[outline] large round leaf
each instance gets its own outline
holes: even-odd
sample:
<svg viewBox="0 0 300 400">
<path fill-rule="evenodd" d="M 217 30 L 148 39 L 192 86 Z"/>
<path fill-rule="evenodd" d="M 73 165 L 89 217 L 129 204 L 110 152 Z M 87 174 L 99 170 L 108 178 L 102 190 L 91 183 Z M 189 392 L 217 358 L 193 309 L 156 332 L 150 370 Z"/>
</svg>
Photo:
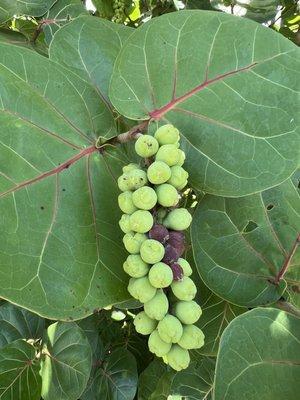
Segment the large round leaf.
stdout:
<svg viewBox="0 0 300 400">
<path fill-rule="evenodd" d="M 35 347 L 20 339 L 9 344 L 0 350 L 0 400 L 39 400 L 41 395 L 41 378 L 39 374 L 39 365 L 35 359 L 36 357 L 36 352 Z"/>
<path fill-rule="evenodd" d="M 206 285 L 219 296 L 238 305 L 250 307 L 272 303 L 279 299 L 285 288 L 285 281 L 277 282 L 276 278 L 294 253 L 297 243 L 298 231 L 300 222 L 299 211 L 300 202 L 294 180 L 289 179 L 281 185 L 258 194 L 236 199 L 218 197 L 207 195 L 202 198 L 195 212 L 191 232 L 194 256 L 198 271 Z"/>
<path fill-rule="evenodd" d="M 74 323 L 58 323 L 51 324 L 47 330 L 46 343 L 43 352 L 45 354 L 41 369 L 42 383 L 42 396 L 44 400 L 77 400 L 85 388 L 90 374 L 92 363 L 92 351 L 88 340 L 84 332 Z"/>
<path fill-rule="evenodd" d="M 120 173 L 123 162 L 116 149 L 102 156 L 94 144 L 100 136 L 106 138 L 116 135 L 114 121 L 111 113 L 96 92 L 87 82 L 53 62 L 28 50 L 0 44 L 0 122 L 1 126 L 0 145 L 0 296 L 49 318 L 58 319 L 79 318 L 92 313 L 93 309 L 128 299 L 125 276 L 120 266 L 125 256 L 121 241 L 121 234 L 117 222 L 120 216 L 116 206 L 118 190 L 115 178 Z"/>
<path fill-rule="evenodd" d="M 7 21 L 15 15 L 24 15 L 37 16 L 41 16 L 47 12 L 47 10 L 58 0 L 21 0 L 23 1 L 17 0 L 0 0 L 0 23 Z"/>
<path fill-rule="evenodd" d="M 217 360 L 215 382 L 215 400 L 250 400 L 254 399 L 275 400 L 281 400 L 285 399 L 294 400 L 299 398 L 300 384 L 299 378 L 300 370 L 300 319 L 289 314 L 275 309 L 262 309 L 258 308 L 242 315 L 234 320 L 226 329 L 221 337 L 220 349 Z"/>
<path fill-rule="evenodd" d="M 287 179 L 296 168 L 299 159 L 297 127 L 297 71 L 299 67 L 296 46 L 275 32 L 246 19 L 209 11 L 181 11 L 156 18 L 137 29 L 126 42 L 115 63 L 110 89 L 110 99 L 119 112 L 129 118 L 145 120 L 149 118 L 173 122 L 181 131 L 187 158 L 186 166 L 190 174 L 190 183 L 196 188 L 212 194 L 228 196 L 240 196 L 253 193 L 278 184 Z"/>
</svg>

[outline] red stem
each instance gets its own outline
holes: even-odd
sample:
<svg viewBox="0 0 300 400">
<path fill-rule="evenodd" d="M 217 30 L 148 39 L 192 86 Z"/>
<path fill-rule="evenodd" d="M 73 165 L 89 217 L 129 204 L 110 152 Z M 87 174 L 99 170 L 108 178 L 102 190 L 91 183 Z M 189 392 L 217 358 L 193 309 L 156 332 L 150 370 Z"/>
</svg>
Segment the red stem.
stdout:
<svg viewBox="0 0 300 400">
<path fill-rule="evenodd" d="M 280 280 L 283 279 L 284 276 L 287 271 L 292 258 L 296 251 L 298 244 L 299 246 L 300 240 L 300 235 L 299 233 L 295 241 L 292 248 L 284 262 L 283 266 L 282 267 L 275 278 L 274 282 L 275 284 L 279 284 Z"/>
</svg>

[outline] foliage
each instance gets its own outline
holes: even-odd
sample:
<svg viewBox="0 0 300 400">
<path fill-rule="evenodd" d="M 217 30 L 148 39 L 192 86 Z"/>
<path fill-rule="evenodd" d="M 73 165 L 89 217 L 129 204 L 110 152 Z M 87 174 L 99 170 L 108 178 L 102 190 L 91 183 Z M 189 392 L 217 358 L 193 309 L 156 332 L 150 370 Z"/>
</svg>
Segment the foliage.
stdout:
<svg viewBox="0 0 300 400">
<path fill-rule="evenodd" d="M 212 11 L 213 1 L 121 1 L 116 4 L 105 0 L 93 0 L 96 11 L 88 12 L 80 0 L 16 1 L 0 0 L 0 382 L 0 400 L 99 400 L 250 399 L 254 398 L 295 400 L 299 392 L 300 271 L 299 232 L 299 126 L 298 115 L 299 65 L 297 4 L 293 1 L 280 2 L 280 14 L 261 25 L 247 15 L 243 19 L 229 14 L 243 1 L 223 3 L 226 12 Z M 139 162 L 134 150 L 134 140 L 142 133 L 153 135 L 158 127 L 170 122 L 179 129 L 189 175 L 188 187 L 183 196 L 183 203 L 193 217 L 185 254 L 193 270 L 192 277 L 198 289 L 196 299 L 202 309 L 202 316 L 196 324 L 205 334 L 205 346 L 191 352 L 191 363 L 187 369 L 176 372 L 148 351 L 147 339 L 136 332 L 133 322 L 142 305 L 127 292 L 128 279 L 122 267 L 127 255 L 123 248 L 119 220 L 117 180 L 125 164 Z"/>
</svg>

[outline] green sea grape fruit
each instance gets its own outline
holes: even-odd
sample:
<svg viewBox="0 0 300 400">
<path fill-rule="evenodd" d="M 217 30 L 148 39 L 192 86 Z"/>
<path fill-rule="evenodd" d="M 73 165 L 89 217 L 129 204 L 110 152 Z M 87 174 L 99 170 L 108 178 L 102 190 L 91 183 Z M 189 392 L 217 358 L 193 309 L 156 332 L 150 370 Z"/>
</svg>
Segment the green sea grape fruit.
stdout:
<svg viewBox="0 0 300 400">
<path fill-rule="evenodd" d="M 118 181 L 117 181 L 119 189 L 124 192 L 127 191 L 131 190 L 131 187 L 127 174 L 122 174 L 118 179 Z"/>
<path fill-rule="evenodd" d="M 162 161 L 166 163 L 167 165 L 172 166 L 178 164 L 180 156 L 180 151 L 175 144 L 165 144 L 167 145 L 162 145 L 157 152 L 155 157 L 156 161 Z"/>
<path fill-rule="evenodd" d="M 142 210 L 137 210 L 131 215 L 130 216 L 130 222 L 131 230 L 135 232 L 141 233 L 145 233 L 149 231 L 152 227 L 154 222 L 152 214 L 148 211 Z"/>
<path fill-rule="evenodd" d="M 179 149 L 178 150 L 178 161 L 176 165 L 181 166 L 184 164 L 186 157 L 186 156 L 183 150 Z"/>
<path fill-rule="evenodd" d="M 120 219 L 119 222 L 120 229 L 125 233 L 129 233 L 131 231 L 130 222 L 130 216 L 126 214 L 123 214 Z"/>
<path fill-rule="evenodd" d="M 180 131 L 171 124 L 166 124 L 157 129 L 157 130 L 154 135 L 160 145 L 171 144 L 177 144 L 180 138 L 179 132 Z"/>
<path fill-rule="evenodd" d="M 169 308 L 169 304 L 167 296 L 164 293 L 162 289 L 158 290 L 153 298 L 144 304 L 144 310 L 149 317 L 156 320 L 162 320 L 165 316 L 167 313 Z"/>
<path fill-rule="evenodd" d="M 180 339 L 182 335 L 183 331 L 183 327 L 181 323 L 175 316 L 168 314 L 160 321 L 159 322 L 157 328 L 160 336 L 162 340 L 168 343 L 177 343 Z"/>
<path fill-rule="evenodd" d="M 184 208 L 178 208 L 171 211 L 164 220 L 163 223 L 167 228 L 180 231 L 187 229 L 190 225 L 192 221 L 192 217 L 190 213 Z"/>
<path fill-rule="evenodd" d="M 159 208 L 156 213 L 156 219 L 159 224 L 162 224 L 164 219 L 165 218 L 167 214 L 167 210 L 164 208 Z"/>
<path fill-rule="evenodd" d="M 183 184 L 177 187 L 178 190 L 180 191 L 186 187 L 188 183 L 187 179 Z"/>
<path fill-rule="evenodd" d="M 189 352 L 178 345 L 172 345 L 171 350 L 167 353 L 166 358 L 168 363 L 174 370 L 179 371 L 186 369 L 189 365 L 190 361 L 190 357 Z"/>
<path fill-rule="evenodd" d="M 123 268 L 126 273 L 132 277 L 137 278 L 143 277 L 144 276 L 148 274 L 149 269 L 149 265 L 142 260 L 139 254 L 132 254 L 127 257 L 127 258 L 123 265 Z"/>
<path fill-rule="evenodd" d="M 169 184 L 162 184 L 158 186 L 157 185 L 156 192 L 157 196 L 157 200 L 159 204 L 165 207 L 173 207 L 177 205 L 179 200 L 179 196 L 177 191 L 175 187 Z"/>
<path fill-rule="evenodd" d="M 176 317 L 184 324 L 194 324 L 200 317 L 202 313 L 202 310 L 199 304 L 192 300 L 193 301 L 180 301 L 176 303 L 175 302 L 174 308 L 173 310 Z"/>
<path fill-rule="evenodd" d="M 135 145 L 135 150 L 137 154 L 141 157 L 146 158 L 150 157 L 157 153 L 157 152 L 159 148 L 159 144 L 157 140 L 152 136 L 148 135 L 142 135 L 136 140 Z"/>
<path fill-rule="evenodd" d="M 185 276 L 189 277 L 192 273 L 193 271 L 188 261 L 182 258 L 179 258 L 177 261 L 177 262 L 181 267 L 183 271 L 184 276 Z"/>
<path fill-rule="evenodd" d="M 179 190 L 180 189 L 185 186 L 186 186 L 188 177 L 188 172 L 184 170 L 181 166 L 176 165 L 172 167 L 171 168 L 171 176 L 169 180 L 166 182 L 172 185 Z"/>
<path fill-rule="evenodd" d="M 196 349 L 200 348 L 204 345 L 204 341 L 205 337 L 201 329 L 194 325 L 187 325 L 183 327 L 183 333 L 178 343 L 181 347 L 188 350 L 191 349 Z"/>
<path fill-rule="evenodd" d="M 171 285 L 172 290 L 175 296 L 180 300 L 189 301 L 193 300 L 196 295 L 197 291 L 197 289 L 194 283 L 191 278 L 187 277 L 184 276 L 182 280 L 178 281 L 174 281 Z"/>
<path fill-rule="evenodd" d="M 126 174 L 129 182 L 129 186 L 131 191 L 137 190 L 138 188 L 142 187 L 147 184 L 148 181 L 146 172 L 144 170 L 138 169 L 134 169 Z"/>
<path fill-rule="evenodd" d="M 128 191 L 125 191 L 118 196 L 118 201 L 119 207 L 123 213 L 127 214 L 131 214 L 138 209 L 137 208 L 135 205 L 134 205 L 132 196 L 133 196 L 132 192 Z"/>
<path fill-rule="evenodd" d="M 148 180 L 153 184 L 160 184 L 164 183 L 170 179 L 171 175 L 171 170 L 169 166 L 165 163 L 162 161 L 155 161 L 148 167 L 147 174 Z"/>
<path fill-rule="evenodd" d="M 132 296 L 133 297 L 138 300 L 142 303 L 144 303 L 150 300 L 155 296 L 156 292 L 156 288 L 153 287 L 150 283 L 147 276 L 139 278 L 130 278 L 128 286 L 128 291 Z"/>
<path fill-rule="evenodd" d="M 148 345 L 150 352 L 154 353 L 157 357 L 162 357 L 167 354 L 170 350 L 172 346 L 172 344 L 171 343 L 167 343 L 162 340 L 158 332 L 158 330 L 154 330 L 150 335 L 148 341 Z"/>
<path fill-rule="evenodd" d="M 150 334 L 156 329 L 157 325 L 157 321 L 153 320 L 147 316 L 147 314 L 143 311 L 136 315 L 133 322 L 136 330 L 139 333 L 143 335 L 148 335 Z"/>
<path fill-rule="evenodd" d="M 173 280 L 173 273 L 171 268 L 166 264 L 162 262 L 158 262 L 151 267 L 149 271 L 149 280 L 152 285 L 153 286 L 157 288 L 165 288 L 171 285 L 171 284 Z"/>
<path fill-rule="evenodd" d="M 132 197 L 133 205 L 139 209 L 144 210 L 149 210 L 153 208 L 157 202 L 157 195 L 155 191 L 155 190 L 148 186 L 145 186 L 138 189 L 134 192 L 133 191 Z"/>
<path fill-rule="evenodd" d="M 129 172 L 135 169 L 140 169 L 140 166 L 139 165 L 134 163 L 131 163 L 127 165 L 122 168 L 122 170 L 124 173 Z"/>
<path fill-rule="evenodd" d="M 164 255 L 164 246 L 159 242 L 155 240 L 151 239 L 146 239 L 142 244 L 140 249 L 140 253 L 142 258 L 146 263 L 153 264 L 157 263 L 162 260 L 162 259 Z"/>
<path fill-rule="evenodd" d="M 123 243 L 127 251 L 132 254 L 138 254 L 140 251 L 141 246 L 143 242 L 147 240 L 147 236 L 145 234 L 130 232 L 128 234 L 127 232 L 123 238 Z"/>
</svg>

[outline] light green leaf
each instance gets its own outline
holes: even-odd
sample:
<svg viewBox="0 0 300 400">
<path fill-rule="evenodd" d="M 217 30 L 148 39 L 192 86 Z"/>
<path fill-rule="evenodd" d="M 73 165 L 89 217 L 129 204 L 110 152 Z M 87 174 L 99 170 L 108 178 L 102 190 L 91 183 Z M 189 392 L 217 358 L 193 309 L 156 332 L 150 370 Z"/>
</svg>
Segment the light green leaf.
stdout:
<svg viewBox="0 0 300 400">
<path fill-rule="evenodd" d="M 24 15 L 37 16 L 41 16 L 47 12 L 47 10 L 58 0 L 21 0 L 23 1 L 17 0 L 0 0 L 0 23 L 7 21 L 15 15 Z"/>
<path fill-rule="evenodd" d="M 49 20 L 49 23 L 43 25 L 43 30 L 45 34 L 45 40 L 48 45 L 51 41 L 55 32 L 67 23 L 82 14 L 89 14 L 81 0 L 58 0 L 48 11 L 44 18 L 44 19 Z"/>
<path fill-rule="evenodd" d="M 281 185 L 258 194 L 237 199 L 224 198 L 207 195 L 202 198 L 195 212 L 191 232 L 194 256 L 198 271 L 205 284 L 214 292 L 221 297 L 235 304 L 250 307 L 272 303 L 280 298 L 286 286 L 284 281 L 276 282 L 276 278 L 283 267 L 296 243 L 300 221 L 299 205 L 300 207 L 299 195 L 293 181 L 289 179 Z"/>
<path fill-rule="evenodd" d="M 215 400 L 241 400 L 264 399 L 281 400 L 286 399 L 295 400 L 299 397 L 300 385 L 299 377 L 300 371 L 300 319 L 282 311 L 274 309 L 264 309 L 258 308 L 242 315 L 235 319 L 227 328 L 222 335 L 216 368 L 215 387 Z"/>
<path fill-rule="evenodd" d="M 84 332 L 74 323 L 62 323 L 58 322 L 49 326 L 47 330 L 47 335 L 45 347 L 43 352 L 45 356 L 42 366 L 41 372 L 42 378 L 42 396 L 44 400 L 77 400 L 85 389 L 90 374 L 92 363 L 92 354 L 90 344 Z"/>
<path fill-rule="evenodd" d="M 4 303 L 0 305 L 0 348 L 18 339 L 37 339 L 42 337 L 45 323 L 44 319 L 39 317 L 39 316 L 19 307 L 17 307 L 9 303 Z"/>
<path fill-rule="evenodd" d="M 93 368 L 89 382 L 85 392 L 81 397 L 82 400 L 133 400 L 136 392 L 138 379 L 137 372 L 136 361 L 133 355 L 128 350 L 120 348 L 110 352 L 104 357 L 94 359 Z"/>
<path fill-rule="evenodd" d="M 116 181 L 124 161 L 124 152 L 113 150 L 102 155 L 94 145 L 99 137 L 110 138 L 116 134 L 113 116 L 96 92 L 88 83 L 59 65 L 28 50 L 0 43 L 0 122 L 1 126 L 0 143 L 0 296 L 12 302 L 51 319 L 77 319 L 91 314 L 94 309 L 127 300 L 129 295 L 126 289 L 127 279 L 121 267 L 126 253 L 121 244 L 121 232 L 118 226 L 120 213 L 116 205 L 119 192 Z"/>
<path fill-rule="evenodd" d="M 116 61 L 110 87 L 110 99 L 118 111 L 128 118 L 142 120 L 154 119 L 172 123 L 180 129 L 187 157 L 186 166 L 190 174 L 190 183 L 195 189 L 214 194 L 233 197 L 249 194 L 277 185 L 289 177 L 296 168 L 299 160 L 299 137 L 296 132 L 298 124 L 297 89 L 299 85 L 296 75 L 299 70 L 299 53 L 295 45 L 273 31 L 265 28 L 252 21 L 221 13 L 206 11 L 179 11 L 158 17 L 138 28 L 127 40 Z"/>
<path fill-rule="evenodd" d="M 41 378 L 39 374 L 39 365 L 36 361 L 36 351 L 33 346 L 22 340 L 17 340 L 7 345 L 0 350 L 0 400 L 39 400 L 41 395 Z"/>
<path fill-rule="evenodd" d="M 114 63 L 123 43 L 132 32 L 131 28 L 105 20 L 89 16 L 82 16 L 73 21 L 61 29 L 55 36 L 50 47 L 50 58 L 66 67 L 86 81 L 94 87 L 106 102 L 108 99 L 108 87 L 111 76 Z"/>
</svg>

